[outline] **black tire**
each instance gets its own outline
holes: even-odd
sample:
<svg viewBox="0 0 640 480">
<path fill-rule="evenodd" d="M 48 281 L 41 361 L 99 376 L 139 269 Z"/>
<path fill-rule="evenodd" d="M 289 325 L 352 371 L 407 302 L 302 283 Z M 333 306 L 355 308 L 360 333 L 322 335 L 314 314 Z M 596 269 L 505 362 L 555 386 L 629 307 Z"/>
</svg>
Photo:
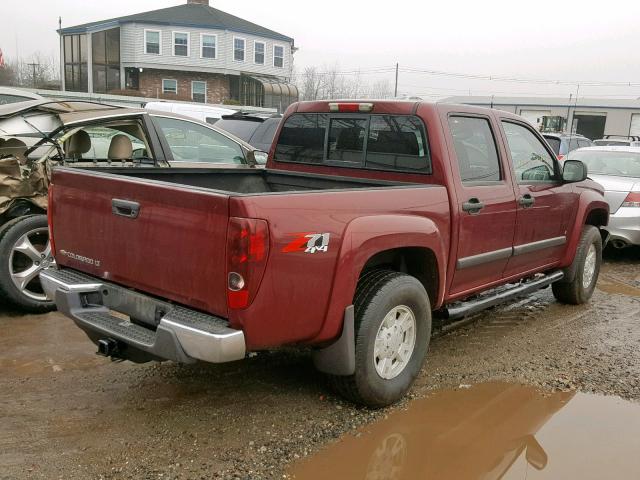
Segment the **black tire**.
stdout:
<svg viewBox="0 0 640 480">
<path fill-rule="evenodd" d="M 389 270 L 374 270 L 363 275 L 359 282 L 354 299 L 355 327 L 355 340 L 356 346 L 355 357 L 355 374 L 348 376 L 329 376 L 330 385 L 341 395 L 355 403 L 376 408 L 389 405 L 401 399 L 409 389 L 422 368 L 428 349 L 431 333 L 431 311 L 428 295 L 422 284 L 414 277 Z M 377 372 L 374 354 L 376 337 L 386 315 L 399 306 L 408 307 L 414 315 L 416 328 L 414 348 L 403 369 L 393 378 L 385 379 Z"/>
<path fill-rule="evenodd" d="M 12 279 L 12 272 L 19 272 L 28 267 L 28 262 L 32 260 L 27 256 L 20 253 L 15 253 L 12 259 L 12 253 L 19 240 L 26 234 L 31 233 L 35 237 L 36 247 L 40 248 L 48 242 L 47 219 L 46 215 L 30 215 L 14 219 L 2 226 L 0 230 L 0 294 L 7 303 L 21 310 L 32 313 L 41 313 L 53 310 L 55 306 L 53 302 L 47 299 L 42 292 L 37 276 L 22 289 L 17 286 Z M 46 257 L 44 265 L 49 262 Z M 42 298 L 35 298 L 42 294 Z"/>
<path fill-rule="evenodd" d="M 572 265 L 565 270 L 565 278 L 570 280 L 562 280 L 551 285 L 554 296 L 557 300 L 563 303 L 576 305 L 588 302 L 592 295 L 596 285 L 602 261 L 602 239 L 598 228 L 590 225 L 586 225 L 583 229 Z M 588 285 L 584 285 L 585 273 L 585 265 L 591 245 L 595 250 L 595 270 Z"/>
</svg>

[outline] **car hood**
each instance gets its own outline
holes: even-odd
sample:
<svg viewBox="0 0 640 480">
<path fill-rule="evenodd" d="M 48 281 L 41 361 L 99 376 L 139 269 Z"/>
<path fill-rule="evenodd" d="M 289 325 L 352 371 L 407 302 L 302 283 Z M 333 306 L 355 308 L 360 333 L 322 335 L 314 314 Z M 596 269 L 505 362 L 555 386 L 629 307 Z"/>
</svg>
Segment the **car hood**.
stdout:
<svg viewBox="0 0 640 480">
<path fill-rule="evenodd" d="M 605 191 L 604 195 L 610 207 L 611 214 L 615 213 L 622 204 L 624 200 L 635 184 L 640 184 L 640 178 L 636 177 L 615 176 L 605 175 L 590 174 L 589 177 L 601 185 Z"/>
</svg>

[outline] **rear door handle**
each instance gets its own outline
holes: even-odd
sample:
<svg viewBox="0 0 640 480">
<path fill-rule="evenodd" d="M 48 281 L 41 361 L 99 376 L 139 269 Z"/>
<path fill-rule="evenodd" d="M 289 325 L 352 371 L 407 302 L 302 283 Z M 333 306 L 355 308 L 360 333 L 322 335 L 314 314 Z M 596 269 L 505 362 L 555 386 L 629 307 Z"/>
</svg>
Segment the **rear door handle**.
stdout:
<svg viewBox="0 0 640 480">
<path fill-rule="evenodd" d="M 527 208 L 533 206 L 535 202 L 535 198 L 533 197 L 529 194 L 524 194 L 523 196 L 519 198 L 518 202 L 522 207 Z"/>
<path fill-rule="evenodd" d="M 485 205 L 478 198 L 474 197 L 467 201 L 462 204 L 462 210 L 471 214 L 478 213 L 482 209 L 483 209 Z"/>
<path fill-rule="evenodd" d="M 115 215 L 121 216 L 134 219 L 138 217 L 140 210 L 140 204 L 136 202 L 126 200 L 118 199 L 112 199 L 112 213 Z"/>
</svg>

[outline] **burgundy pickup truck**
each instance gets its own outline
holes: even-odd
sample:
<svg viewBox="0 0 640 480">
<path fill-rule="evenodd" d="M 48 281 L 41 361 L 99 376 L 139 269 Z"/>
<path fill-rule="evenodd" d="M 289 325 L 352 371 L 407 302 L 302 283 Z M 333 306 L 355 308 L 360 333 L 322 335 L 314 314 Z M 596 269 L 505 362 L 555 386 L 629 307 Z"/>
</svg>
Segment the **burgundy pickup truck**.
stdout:
<svg viewBox="0 0 640 480">
<path fill-rule="evenodd" d="M 421 368 L 427 352 L 434 317 L 452 320 L 549 285 L 560 302 L 578 304 L 590 300 L 598 275 L 609 212 L 601 186 L 587 179 L 586 167 L 579 161 L 565 161 L 562 168 L 541 136 L 523 118 L 501 111 L 454 105 L 388 101 L 369 102 L 305 102 L 292 105 L 284 115 L 265 170 L 219 170 L 211 173 L 183 170 L 130 171 L 114 174 L 71 168 L 55 168 L 50 189 L 49 225 L 57 266 L 40 274 L 43 286 L 60 311 L 72 318 L 98 346 L 100 354 L 139 362 L 157 360 L 224 362 L 242 359 L 249 352 L 289 345 L 312 347 L 315 366 L 328 375 L 333 386 L 351 400 L 375 407 L 395 402 L 408 390 Z"/>
</svg>

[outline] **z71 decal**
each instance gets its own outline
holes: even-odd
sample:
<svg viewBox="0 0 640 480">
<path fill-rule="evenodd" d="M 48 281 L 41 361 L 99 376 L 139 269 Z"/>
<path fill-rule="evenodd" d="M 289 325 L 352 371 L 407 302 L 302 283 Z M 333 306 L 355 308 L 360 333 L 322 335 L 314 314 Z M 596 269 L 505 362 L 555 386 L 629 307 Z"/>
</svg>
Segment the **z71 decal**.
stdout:
<svg viewBox="0 0 640 480">
<path fill-rule="evenodd" d="M 313 254 L 317 252 L 327 252 L 329 247 L 330 233 L 317 233 L 305 232 L 303 233 L 292 234 L 296 238 L 286 245 L 282 250 L 283 253 L 301 252 Z"/>
</svg>

